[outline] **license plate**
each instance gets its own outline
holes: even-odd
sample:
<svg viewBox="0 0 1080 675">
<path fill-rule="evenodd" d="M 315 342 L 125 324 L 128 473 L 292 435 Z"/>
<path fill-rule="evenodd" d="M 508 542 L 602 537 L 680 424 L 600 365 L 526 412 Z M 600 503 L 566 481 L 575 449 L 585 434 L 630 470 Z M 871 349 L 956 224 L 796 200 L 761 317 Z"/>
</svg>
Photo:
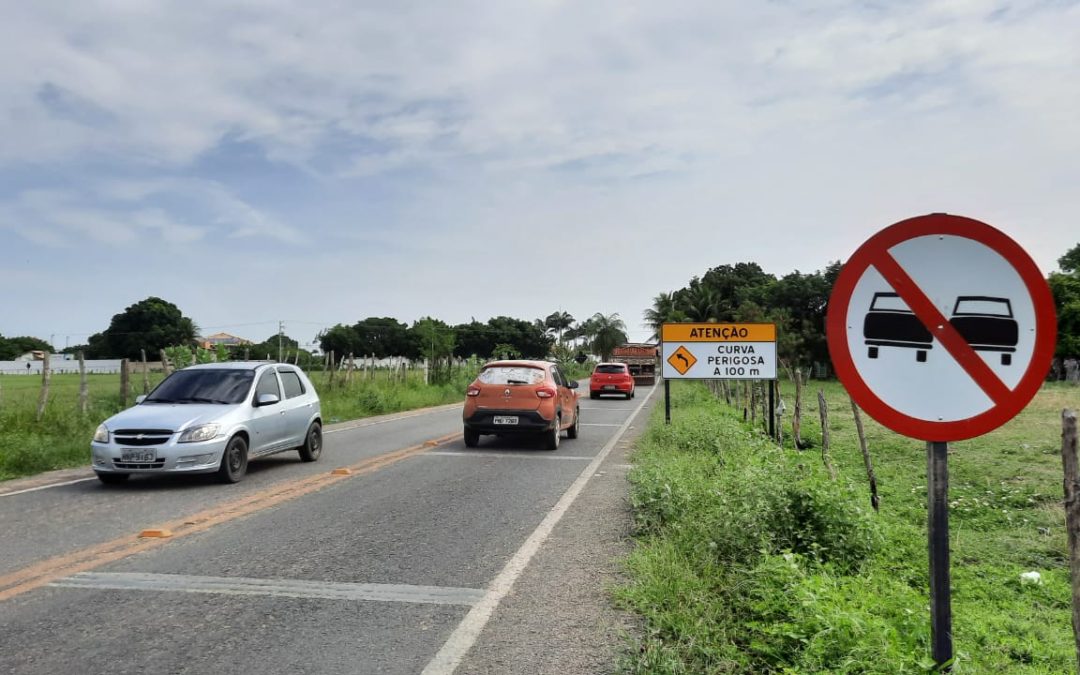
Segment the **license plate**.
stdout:
<svg viewBox="0 0 1080 675">
<path fill-rule="evenodd" d="M 520 419 L 516 416 L 494 416 L 493 421 L 494 425 L 517 425 Z"/>
<path fill-rule="evenodd" d="M 604 385 L 603 388 L 605 390 L 615 390 L 617 387 L 614 385 Z"/>
<path fill-rule="evenodd" d="M 154 462 L 156 459 L 156 452 L 152 449 L 122 449 L 121 456 L 122 462 L 129 463 L 135 463 Z"/>
</svg>

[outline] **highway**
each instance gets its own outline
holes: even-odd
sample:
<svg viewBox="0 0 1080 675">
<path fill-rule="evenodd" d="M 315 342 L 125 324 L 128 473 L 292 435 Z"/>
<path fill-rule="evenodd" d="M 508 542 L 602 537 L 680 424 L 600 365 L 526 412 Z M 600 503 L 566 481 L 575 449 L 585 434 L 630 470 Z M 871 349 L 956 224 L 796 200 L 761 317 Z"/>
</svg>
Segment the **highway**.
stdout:
<svg viewBox="0 0 1080 675">
<path fill-rule="evenodd" d="M 461 438 L 460 404 L 328 426 L 321 461 L 306 465 L 292 452 L 253 462 L 243 483 L 220 486 L 210 477 L 136 478 L 120 486 L 103 486 L 88 472 L 58 475 L 53 482 L 15 481 L 0 485 L 0 672 L 18 674 L 95 673 L 569 673 L 610 672 L 618 648 L 619 616 L 610 609 L 604 587 L 617 567 L 612 553 L 625 548 L 629 522 L 625 501 L 628 441 L 641 430 L 658 394 L 642 386 L 635 400 L 588 399 L 587 379 L 581 381 L 582 436 L 548 452 L 533 440 L 484 437 L 478 449 L 466 449 Z"/>
</svg>

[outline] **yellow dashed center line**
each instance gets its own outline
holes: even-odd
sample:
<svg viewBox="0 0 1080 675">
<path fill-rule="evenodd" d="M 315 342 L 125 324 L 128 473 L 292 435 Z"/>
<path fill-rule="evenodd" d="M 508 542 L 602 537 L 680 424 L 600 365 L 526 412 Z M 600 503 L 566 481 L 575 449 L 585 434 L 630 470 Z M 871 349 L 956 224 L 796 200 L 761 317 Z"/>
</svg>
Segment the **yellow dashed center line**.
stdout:
<svg viewBox="0 0 1080 675">
<path fill-rule="evenodd" d="M 101 566 L 162 545 L 185 536 L 208 530 L 213 527 L 318 491 L 342 481 L 374 472 L 442 444 L 461 438 L 462 433 L 455 433 L 412 446 L 383 454 L 330 472 L 277 484 L 243 497 L 159 526 L 144 530 L 139 534 L 119 538 L 69 553 L 47 559 L 0 577 L 0 602 L 60 579 Z"/>
</svg>

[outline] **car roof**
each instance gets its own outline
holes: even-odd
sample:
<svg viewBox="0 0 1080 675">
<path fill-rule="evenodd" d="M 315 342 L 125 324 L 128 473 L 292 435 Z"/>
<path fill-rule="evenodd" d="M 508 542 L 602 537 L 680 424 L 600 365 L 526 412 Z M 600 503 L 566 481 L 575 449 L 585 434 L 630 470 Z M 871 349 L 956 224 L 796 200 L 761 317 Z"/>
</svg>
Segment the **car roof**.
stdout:
<svg viewBox="0 0 1080 675">
<path fill-rule="evenodd" d="M 482 368 L 487 368 L 495 366 L 502 367 L 531 367 L 545 369 L 550 366 L 556 365 L 548 361 L 530 360 L 499 360 L 487 362 Z"/>
<path fill-rule="evenodd" d="M 605 366 L 610 366 L 615 365 L 622 366 L 626 366 L 627 364 L 619 362 L 601 362 L 596 364 L 596 367 Z"/>
<path fill-rule="evenodd" d="M 192 365 L 184 369 L 186 370 L 253 370 L 263 366 L 276 365 L 276 362 L 268 361 L 226 361 L 222 362 L 218 362 Z M 278 364 L 281 365 L 288 365 L 293 368 L 292 364 Z"/>
</svg>

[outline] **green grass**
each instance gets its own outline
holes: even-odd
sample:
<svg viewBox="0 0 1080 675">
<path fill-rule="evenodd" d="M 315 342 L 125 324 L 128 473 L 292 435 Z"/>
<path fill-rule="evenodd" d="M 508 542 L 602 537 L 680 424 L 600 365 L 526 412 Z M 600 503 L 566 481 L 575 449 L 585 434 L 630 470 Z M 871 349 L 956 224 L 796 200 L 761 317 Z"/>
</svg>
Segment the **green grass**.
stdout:
<svg viewBox="0 0 1080 675">
<path fill-rule="evenodd" d="M 98 424 L 120 410 L 120 375 L 88 375 L 89 407 L 85 416 L 78 409 L 79 375 L 53 375 L 45 415 L 39 423 L 35 418 L 41 383 L 40 377 L 24 376 L 0 376 L 0 480 L 32 475 L 43 471 L 87 465 L 89 460 L 89 442 Z M 354 372 L 347 386 L 341 374 L 335 374 L 335 383 L 328 385 L 327 374 L 319 372 L 309 373 L 321 397 L 324 422 L 330 423 L 461 401 L 466 387 L 478 369 L 474 366 L 456 370 L 447 384 L 425 385 L 422 371 L 410 371 L 404 383 L 386 371 L 376 371 L 366 379 L 360 371 Z M 144 390 L 140 373 L 132 377 L 129 404 Z M 151 388 L 162 379 L 162 375 L 151 373 Z"/>
<path fill-rule="evenodd" d="M 625 658 L 626 673 L 921 673 L 930 670 L 926 511 L 926 444 L 900 436 L 864 417 L 881 497 L 881 511 L 874 514 L 848 398 L 838 383 L 825 383 L 837 480 L 831 481 L 821 458 L 815 381 L 807 387 L 802 437 L 813 446 L 801 452 L 791 446 L 790 414 L 785 420 L 785 448 L 779 449 L 699 384 L 673 382 L 672 425 L 665 425 L 660 407 L 639 443 L 631 478 L 638 544 L 626 563 L 632 581 L 616 592 L 620 602 L 644 617 L 645 634 Z M 1080 408 L 1080 388 L 1048 384 L 1026 410 L 1003 428 L 980 438 L 950 445 L 950 497 L 955 673 L 1075 673 L 1066 533 L 1061 505 L 1060 412 L 1063 407 Z M 1020 573 L 1038 570 L 1043 585 L 1021 585 Z M 787 410 L 793 411 L 791 385 L 786 385 Z"/>
</svg>

